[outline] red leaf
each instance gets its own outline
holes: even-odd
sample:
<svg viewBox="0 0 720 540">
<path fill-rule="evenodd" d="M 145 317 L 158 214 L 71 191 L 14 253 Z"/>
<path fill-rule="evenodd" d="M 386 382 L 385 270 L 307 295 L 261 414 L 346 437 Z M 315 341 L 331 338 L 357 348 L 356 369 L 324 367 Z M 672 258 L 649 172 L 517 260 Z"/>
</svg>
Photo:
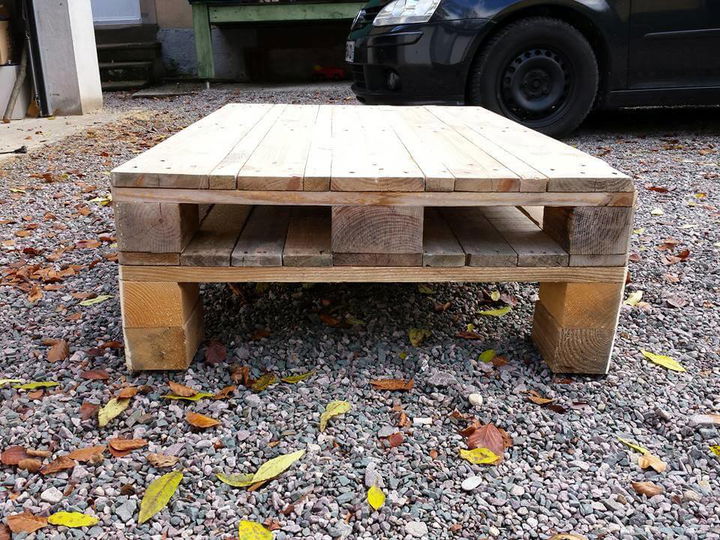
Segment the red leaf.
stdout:
<svg viewBox="0 0 720 540">
<path fill-rule="evenodd" d="M 20 461 L 29 457 L 25 450 L 22 446 L 10 446 L 4 450 L 0 456 L 0 461 L 5 465 L 18 465 Z"/>
<path fill-rule="evenodd" d="M 86 420 L 96 415 L 99 409 L 99 405 L 90 402 L 84 401 L 79 410 L 79 415 L 82 420 Z"/>
<path fill-rule="evenodd" d="M 482 339 L 482 336 L 475 332 L 471 331 L 460 331 L 456 333 L 456 337 L 463 338 L 461 339 L 475 340 Z"/>
<path fill-rule="evenodd" d="M 382 379 L 378 380 L 373 380 L 369 382 L 374 388 L 378 390 L 403 391 L 410 391 L 414 386 L 414 379 L 405 380 L 401 379 Z"/>
<path fill-rule="evenodd" d="M 217 341 L 211 341 L 206 348 L 205 357 L 206 362 L 211 365 L 216 365 L 220 363 L 225 362 L 227 357 L 227 352 L 225 346 L 221 343 Z"/>
<path fill-rule="evenodd" d="M 42 467 L 40 472 L 45 475 L 54 473 L 59 472 L 63 470 L 70 469 L 78 464 L 72 459 L 66 456 L 60 456 L 52 462 Z"/>
<path fill-rule="evenodd" d="M 52 346 L 48 352 L 47 359 L 49 362 L 53 363 L 64 360 L 69 356 L 69 348 L 68 343 L 64 340 L 59 340 Z"/>
<path fill-rule="evenodd" d="M 405 438 L 402 432 L 396 432 L 386 438 L 387 441 L 390 448 L 394 448 L 400 445 L 404 442 Z"/>
<path fill-rule="evenodd" d="M 105 380 L 109 379 L 109 375 L 107 371 L 103 369 L 98 370 L 89 370 L 82 373 L 81 377 L 88 380 Z"/>
</svg>

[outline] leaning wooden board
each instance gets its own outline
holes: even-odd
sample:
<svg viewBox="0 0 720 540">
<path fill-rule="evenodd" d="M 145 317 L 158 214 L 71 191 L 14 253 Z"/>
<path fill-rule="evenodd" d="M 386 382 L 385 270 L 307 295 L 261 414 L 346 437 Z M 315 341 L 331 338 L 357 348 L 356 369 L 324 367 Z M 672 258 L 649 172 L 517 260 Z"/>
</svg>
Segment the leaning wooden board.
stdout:
<svg viewBox="0 0 720 540">
<path fill-rule="evenodd" d="M 173 369 L 186 366 L 202 338 L 202 307 L 196 282 L 278 281 L 283 282 L 533 281 L 543 283 L 535 315 L 533 337 L 551 370 L 602 374 L 608 369 L 624 282 L 635 195 L 632 180 L 599 159 L 477 107 L 379 107 L 308 105 L 235 104 L 226 106 L 114 170 L 112 176 L 121 267 L 121 291 L 128 362 L 132 369 Z M 174 293 L 159 297 L 157 290 Z"/>
</svg>

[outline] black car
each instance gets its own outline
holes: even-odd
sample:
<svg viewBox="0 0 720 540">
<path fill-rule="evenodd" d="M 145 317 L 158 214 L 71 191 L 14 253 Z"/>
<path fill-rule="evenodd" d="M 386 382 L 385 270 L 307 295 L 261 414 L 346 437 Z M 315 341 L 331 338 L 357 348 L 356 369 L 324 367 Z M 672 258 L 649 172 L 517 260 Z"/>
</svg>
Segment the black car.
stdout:
<svg viewBox="0 0 720 540">
<path fill-rule="evenodd" d="M 391 0 L 370 0 L 353 22 L 346 48 L 346 60 L 350 63 L 354 81 L 353 90 L 361 102 L 371 104 L 478 104 L 549 135 L 562 136 L 575 129 L 592 109 L 655 105 L 720 105 L 720 0 Z"/>
</svg>

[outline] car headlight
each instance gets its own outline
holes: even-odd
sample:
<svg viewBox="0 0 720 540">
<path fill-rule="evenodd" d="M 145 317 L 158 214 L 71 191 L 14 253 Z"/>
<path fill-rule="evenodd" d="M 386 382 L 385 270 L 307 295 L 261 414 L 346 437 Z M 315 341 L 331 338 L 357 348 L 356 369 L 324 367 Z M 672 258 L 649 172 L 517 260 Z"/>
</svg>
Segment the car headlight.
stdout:
<svg viewBox="0 0 720 540">
<path fill-rule="evenodd" d="M 373 22 L 373 26 L 382 26 L 412 23 L 425 23 L 431 18 L 438 6 L 441 0 L 393 0 L 380 11 Z"/>
</svg>

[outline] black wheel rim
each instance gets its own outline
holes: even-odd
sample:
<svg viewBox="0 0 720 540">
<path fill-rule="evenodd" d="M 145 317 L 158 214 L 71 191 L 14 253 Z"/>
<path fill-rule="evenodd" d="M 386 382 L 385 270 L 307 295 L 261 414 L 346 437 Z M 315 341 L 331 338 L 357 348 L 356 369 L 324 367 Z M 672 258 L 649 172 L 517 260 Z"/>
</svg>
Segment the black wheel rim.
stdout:
<svg viewBox="0 0 720 540">
<path fill-rule="evenodd" d="M 561 54 L 548 48 L 529 48 L 516 55 L 506 66 L 499 82 L 500 101 L 504 114 L 526 125 L 544 125 L 551 122 L 562 113 L 568 103 L 574 80 L 570 64 Z"/>
</svg>

